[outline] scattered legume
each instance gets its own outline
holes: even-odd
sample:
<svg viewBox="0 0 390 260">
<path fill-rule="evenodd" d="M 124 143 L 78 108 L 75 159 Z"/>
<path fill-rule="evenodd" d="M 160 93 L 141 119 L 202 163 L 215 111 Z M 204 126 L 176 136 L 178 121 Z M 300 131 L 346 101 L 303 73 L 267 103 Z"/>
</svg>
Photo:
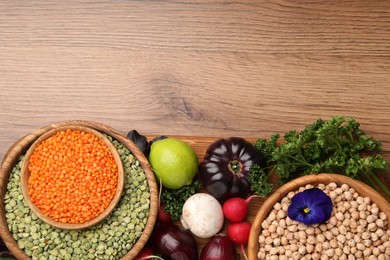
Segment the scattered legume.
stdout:
<svg viewBox="0 0 390 260">
<path fill-rule="evenodd" d="M 11 172 L 7 186 L 7 190 L 4 199 L 8 227 L 19 246 L 29 256 L 33 259 L 119 259 L 129 251 L 141 235 L 145 227 L 149 213 L 150 199 L 150 194 L 148 185 L 144 170 L 140 167 L 138 161 L 130 151 L 119 142 L 108 136 L 116 148 L 124 154 L 123 164 L 125 172 L 125 191 L 120 201 L 115 209 L 104 221 L 93 227 L 83 230 L 63 230 L 52 227 L 42 222 L 29 208 L 24 199 L 17 199 L 22 193 L 19 186 L 20 178 L 20 172 L 23 161 L 23 156 L 21 156 Z M 133 215 L 133 209 L 139 209 L 144 214 L 144 218 L 139 219 L 139 214 Z M 119 215 L 124 218 L 130 218 L 130 223 L 120 222 L 118 220 Z M 134 179 L 140 182 L 138 187 L 133 184 Z M 143 203 L 139 203 L 143 197 Z"/>
</svg>

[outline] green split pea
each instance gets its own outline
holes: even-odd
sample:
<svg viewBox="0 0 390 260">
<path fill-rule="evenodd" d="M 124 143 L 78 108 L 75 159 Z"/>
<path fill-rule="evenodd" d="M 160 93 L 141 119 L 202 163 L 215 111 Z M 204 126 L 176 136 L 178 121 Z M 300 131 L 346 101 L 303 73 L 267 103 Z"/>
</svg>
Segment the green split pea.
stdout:
<svg viewBox="0 0 390 260">
<path fill-rule="evenodd" d="M 79 231 L 71 230 L 61 230 L 50 226 L 42 222 L 29 208 L 23 197 L 19 185 L 21 168 L 23 161 L 23 155 L 11 171 L 4 200 L 8 227 L 17 243 L 19 248 L 23 250 L 31 259 L 119 259 L 130 250 L 141 235 L 146 225 L 150 206 L 150 194 L 146 176 L 138 161 L 124 145 L 108 135 L 109 140 L 113 143 L 121 156 L 125 172 L 125 185 L 122 197 L 116 208 L 106 220 L 91 228 Z"/>
</svg>

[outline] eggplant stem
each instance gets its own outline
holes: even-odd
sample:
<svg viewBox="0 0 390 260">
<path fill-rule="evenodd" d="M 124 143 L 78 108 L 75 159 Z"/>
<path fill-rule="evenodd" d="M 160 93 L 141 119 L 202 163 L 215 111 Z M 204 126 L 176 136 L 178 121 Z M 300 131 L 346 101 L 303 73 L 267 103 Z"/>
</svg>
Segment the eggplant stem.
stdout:
<svg viewBox="0 0 390 260">
<path fill-rule="evenodd" d="M 248 260 L 248 258 L 246 254 L 245 249 L 243 244 L 241 244 L 240 247 L 245 259 L 246 260 Z"/>
<path fill-rule="evenodd" d="M 236 160 L 232 160 L 234 161 L 230 161 L 228 165 L 229 170 L 235 175 L 240 176 L 242 175 L 241 172 L 242 165 L 240 161 Z"/>
</svg>

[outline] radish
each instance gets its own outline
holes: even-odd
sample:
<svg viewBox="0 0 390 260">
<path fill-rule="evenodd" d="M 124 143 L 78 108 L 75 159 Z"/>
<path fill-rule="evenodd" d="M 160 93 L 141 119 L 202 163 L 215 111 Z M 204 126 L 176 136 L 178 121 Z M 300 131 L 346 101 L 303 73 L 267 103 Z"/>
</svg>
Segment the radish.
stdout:
<svg viewBox="0 0 390 260">
<path fill-rule="evenodd" d="M 251 226 L 250 222 L 245 221 L 241 221 L 241 222 L 230 223 L 227 227 L 227 234 L 230 239 L 236 244 L 240 246 L 242 252 L 246 260 L 247 259 L 248 259 L 244 248 L 247 243 L 248 243 Z"/>
<path fill-rule="evenodd" d="M 244 220 L 247 215 L 248 211 L 248 205 L 252 198 L 255 197 L 259 197 L 255 195 L 253 195 L 245 199 L 241 199 L 243 198 L 237 197 L 231 198 L 225 201 L 223 205 L 223 213 L 226 219 L 230 220 L 232 222 L 238 222 Z"/>
</svg>

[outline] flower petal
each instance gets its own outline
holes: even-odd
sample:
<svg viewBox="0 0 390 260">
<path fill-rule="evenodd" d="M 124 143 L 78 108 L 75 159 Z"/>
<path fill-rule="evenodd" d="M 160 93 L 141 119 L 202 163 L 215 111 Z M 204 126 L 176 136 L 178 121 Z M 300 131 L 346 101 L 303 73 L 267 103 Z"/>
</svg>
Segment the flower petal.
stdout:
<svg viewBox="0 0 390 260">
<path fill-rule="evenodd" d="M 313 188 L 305 190 L 294 195 L 292 199 L 291 198 L 291 203 L 288 209 L 288 216 L 292 219 L 303 223 L 307 225 L 317 224 L 326 222 L 330 218 L 333 206 L 331 198 L 321 190 L 317 188 Z"/>
<path fill-rule="evenodd" d="M 295 220 L 302 217 L 302 206 L 298 203 L 291 203 L 291 204 L 288 208 L 288 217 L 291 219 Z"/>
<path fill-rule="evenodd" d="M 312 206 L 313 202 L 313 198 L 311 189 L 309 189 L 302 192 L 300 192 L 294 195 L 291 200 L 291 203 L 294 204 L 296 203 L 302 206 L 309 207 L 309 208 Z"/>
<path fill-rule="evenodd" d="M 316 207 L 312 207 L 310 213 L 311 214 L 307 214 L 307 217 L 304 223 L 304 224 L 309 225 L 317 224 L 325 222 L 327 220 L 325 212 L 326 213 L 322 208 Z"/>
</svg>

